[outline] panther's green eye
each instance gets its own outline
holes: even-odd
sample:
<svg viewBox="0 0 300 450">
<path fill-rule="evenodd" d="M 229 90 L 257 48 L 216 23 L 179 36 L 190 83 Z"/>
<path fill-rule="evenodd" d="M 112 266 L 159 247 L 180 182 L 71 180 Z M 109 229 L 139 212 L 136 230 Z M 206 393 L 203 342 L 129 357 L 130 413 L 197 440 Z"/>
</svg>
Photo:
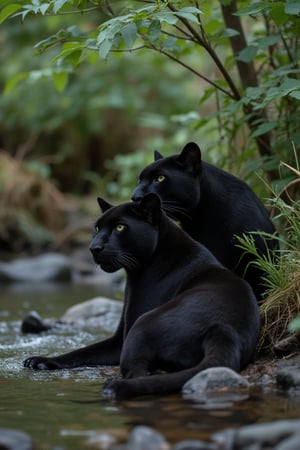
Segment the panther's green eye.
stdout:
<svg viewBox="0 0 300 450">
<path fill-rule="evenodd" d="M 121 232 L 125 229 L 125 225 L 121 224 L 117 224 L 115 227 L 116 231 Z"/>
<path fill-rule="evenodd" d="M 159 175 L 155 178 L 155 182 L 156 181 L 160 183 L 161 182 L 165 179 L 165 176 L 163 175 Z"/>
</svg>

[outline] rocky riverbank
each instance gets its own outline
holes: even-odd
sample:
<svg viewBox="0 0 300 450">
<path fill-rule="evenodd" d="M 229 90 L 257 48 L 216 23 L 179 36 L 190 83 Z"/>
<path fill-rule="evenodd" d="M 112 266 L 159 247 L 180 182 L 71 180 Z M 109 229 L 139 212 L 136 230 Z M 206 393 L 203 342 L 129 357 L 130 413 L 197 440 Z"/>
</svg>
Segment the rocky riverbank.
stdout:
<svg viewBox="0 0 300 450">
<path fill-rule="evenodd" d="M 190 399 L 206 410 L 227 410 L 233 403 L 246 401 L 251 393 L 251 389 L 274 390 L 295 396 L 300 395 L 300 357 L 296 344 L 295 348 L 286 346 L 280 358 L 259 358 L 242 373 L 237 374 L 225 368 L 212 368 L 199 374 L 187 383 L 183 390 L 183 399 Z M 86 448 L 120 450 L 267 450 L 298 450 L 300 446 L 300 420 L 282 420 L 261 424 L 253 424 L 234 429 L 230 428 L 214 433 L 205 441 L 183 439 L 171 445 L 166 438 L 156 430 L 145 426 L 133 427 L 124 442 L 118 442 L 113 434 L 100 432 L 91 438 Z M 42 257 L 21 260 L 0 264 L 0 278 L 3 283 L 19 283 L 49 281 L 62 281 L 100 284 L 104 291 L 115 292 L 123 288 L 124 277 L 119 273 L 114 276 L 105 274 L 97 269 L 91 261 L 66 257 L 55 254 L 49 254 Z M 122 302 L 103 297 L 97 297 L 73 306 L 67 310 L 62 316 L 55 319 L 42 318 L 37 311 L 31 311 L 22 323 L 22 333 L 44 333 L 56 327 L 89 327 L 102 329 L 111 332 L 116 328 L 122 309 Z M 18 430 L 0 429 L 0 448 L 7 450 L 29 450 L 37 448 L 31 437 Z"/>
</svg>

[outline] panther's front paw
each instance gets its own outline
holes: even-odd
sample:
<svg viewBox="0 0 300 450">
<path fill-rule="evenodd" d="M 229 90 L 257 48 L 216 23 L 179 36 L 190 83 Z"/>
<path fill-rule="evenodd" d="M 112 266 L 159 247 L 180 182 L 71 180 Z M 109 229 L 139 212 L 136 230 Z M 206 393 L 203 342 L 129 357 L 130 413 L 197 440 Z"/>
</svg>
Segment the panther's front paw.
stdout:
<svg viewBox="0 0 300 450">
<path fill-rule="evenodd" d="M 138 391 L 136 391 L 135 387 L 135 380 L 131 379 L 130 380 L 126 380 L 118 378 L 114 378 L 105 382 L 102 388 L 102 395 L 104 399 L 109 400 L 115 400 L 113 399 L 121 400 L 130 398 L 138 395 Z"/>
<path fill-rule="evenodd" d="M 25 367 L 36 370 L 51 370 L 60 369 L 59 365 L 49 358 L 40 356 L 36 356 L 38 357 L 31 357 L 27 358 L 24 362 L 24 367 Z"/>
<path fill-rule="evenodd" d="M 102 397 L 106 400 L 112 400 L 116 399 L 116 393 L 114 387 L 114 386 L 116 382 L 113 378 L 113 380 L 109 380 L 105 382 L 102 388 Z"/>
</svg>

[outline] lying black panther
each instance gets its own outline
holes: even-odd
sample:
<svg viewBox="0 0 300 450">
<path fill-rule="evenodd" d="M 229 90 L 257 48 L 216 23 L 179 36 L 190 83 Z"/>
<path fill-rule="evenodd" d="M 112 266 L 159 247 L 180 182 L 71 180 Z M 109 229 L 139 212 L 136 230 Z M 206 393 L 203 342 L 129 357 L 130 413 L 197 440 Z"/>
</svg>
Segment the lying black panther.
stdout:
<svg viewBox="0 0 300 450">
<path fill-rule="evenodd" d="M 196 143 L 188 143 L 180 154 L 164 158 L 155 150 L 155 162 L 149 165 L 141 172 L 138 185 L 132 195 L 132 201 L 139 201 L 147 193 L 157 193 L 161 199 L 163 208 L 170 217 L 180 221 L 182 228 L 192 237 L 207 247 L 223 265 L 249 281 L 259 302 L 262 297 L 265 289 L 261 279 L 265 273 L 250 263 L 256 258 L 252 255 L 246 253 L 236 246 L 237 242 L 236 236 L 242 236 L 245 232 L 261 231 L 272 234 L 276 231 L 264 206 L 247 184 L 230 174 L 201 160 L 201 152 Z M 256 247 L 262 256 L 271 251 L 279 248 L 277 239 L 263 239 L 257 235 L 253 235 Z"/>
<path fill-rule="evenodd" d="M 104 213 L 96 223 L 95 234 L 90 246 L 95 261 L 104 271 L 113 272 L 123 267 L 128 275 L 123 312 L 117 331 L 110 339 L 55 357 L 31 357 L 24 362 L 25 366 L 35 369 L 47 369 L 70 368 L 78 366 L 113 365 L 119 364 L 124 378 L 107 382 L 103 392 L 105 396 L 120 398 L 152 393 L 170 393 L 180 390 L 184 382 L 203 369 L 214 366 L 226 366 L 238 371 L 244 368 L 253 358 L 259 332 L 259 315 L 256 299 L 249 285 L 230 271 L 224 268 L 206 248 L 192 239 L 167 217 L 161 209 L 159 197 L 154 194 L 147 194 L 139 204 L 132 202 L 113 207 L 101 199 L 97 199 Z M 163 370 L 171 373 L 148 376 L 158 370 Z"/>
</svg>

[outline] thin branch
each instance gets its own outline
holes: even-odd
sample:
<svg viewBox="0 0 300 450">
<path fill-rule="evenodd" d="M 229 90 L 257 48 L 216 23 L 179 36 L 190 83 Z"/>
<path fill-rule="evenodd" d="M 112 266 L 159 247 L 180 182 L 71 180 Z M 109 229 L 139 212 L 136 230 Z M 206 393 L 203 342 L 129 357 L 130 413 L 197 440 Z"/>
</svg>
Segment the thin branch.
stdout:
<svg viewBox="0 0 300 450">
<path fill-rule="evenodd" d="M 204 48 L 211 57 L 218 68 L 222 74 L 222 75 L 226 81 L 232 92 L 231 97 L 236 100 L 240 100 L 241 96 L 233 80 L 219 58 L 215 51 L 212 47 L 209 42 L 199 35 L 199 34 L 189 22 L 188 20 L 181 16 L 177 16 L 178 20 L 180 20 L 195 39 L 196 43 Z M 169 2 L 168 6 L 170 10 L 176 14 L 177 10 Z M 203 30 L 202 33 L 203 35 Z"/>
<path fill-rule="evenodd" d="M 290 50 L 289 46 L 285 39 L 281 30 L 279 28 L 279 31 L 283 44 L 288 56 L 290 62 L 293 66 L 294 68 L 298 68 L 298 64 L 297 63 L 294 59 L 290 51 Z"/>
<path fill-rule="evenodd" d="M 156 51 L 166 56 L 192 73 L 217 89 L 222 92 L 227 96 L 228 96 L 233 99 L 236 99 L 232 93 L 226 90 L 222 87 L 193 68 L 177 58 L 171 54 L 160 48 L 155 47 L 152 43 L 148 42 L 148 48 Z"/>
<path fill-rule="evenodd" d="M 168 32 L 164 30 L 161 30 L 162 34 L 182 40 L 194 42 L 194 39 L 191 37 L 187 35 L 186 37 L 181 36 L 173 34 L 173 33 Z"/>
<path fill-rule="evenodd" d="M 106 0 L 104 1 L 106 9 L 108 13 L 108 15 L 112 16 L 110 17 L 115 17 L 115 14 L 113 10 L 109 1 L 110 0 Z"/>
<path fill-rule="evenodd" d="M 64 11 L 55 13 L 53 12 L 46 12 L 45 16 L 51 16 L 49 17 L 56 16 L 70 15 L 79 14 L 83 15 L 82 14 L 91 12 L 96 10 L 100 10 L 100 6 L 97 6 L 93 7 L 87 8 L 80 10 Z"/>
<path fill-rule="evenodd" d="M 110 49 L 110 52 L 115 53 L 129 53 L 137 51 L 143 49 L 148 48 L 150 48 L 145 45 L 142 45 L 134 48 L 128 49 Z"/>
</svg>

